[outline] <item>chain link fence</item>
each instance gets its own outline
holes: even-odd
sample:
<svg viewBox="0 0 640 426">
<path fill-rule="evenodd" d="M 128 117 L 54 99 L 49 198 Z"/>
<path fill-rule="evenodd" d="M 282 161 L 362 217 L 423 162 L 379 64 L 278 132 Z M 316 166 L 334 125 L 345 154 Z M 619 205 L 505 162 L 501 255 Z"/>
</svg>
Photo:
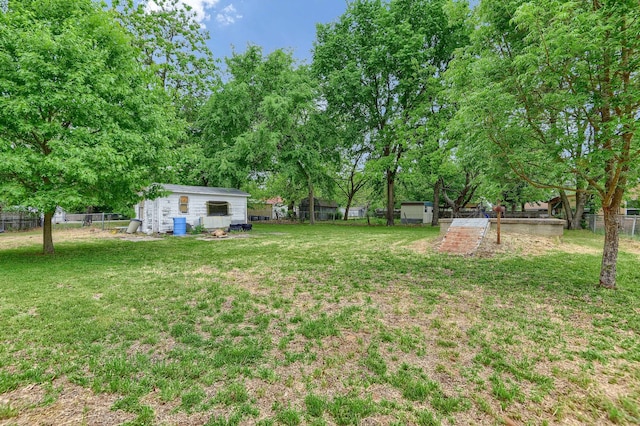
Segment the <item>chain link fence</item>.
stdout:
<svg viewBox="0 0 640 426">
<path fill-rule="evenodd" d="M 129 223 L 129 219 L 125 216 L 115 213 L 107 213 L 73 214 L 65 213 L 55 215 L 52 220 L 52 226 L 54 230 L 88 227 L 104 230 L 126 228 Z M 25 231 L 43 226 L 43 217 L 39 213 L 29 212 L 0 212 L 0 232 Z"/>
<path fill-rule="evenodd" d="M 620 215 L 620 233 L 633 237 L 637 237 L 640 236 L 640 216 L 634 215 Z M 587 223 L 587 227 L 594 233 L 604 234 L 604 217 L 601 215 L 588 214 L 584 216 Z"/>
<path fill-rule="evenodd" d="M 121 214 L 113 213 L 83 213 L 75 214 L 65 213 L 62 215 L 55 215 L 52 221 L 53 229 L 64 229 L 86 227 L 96 228 L 102 230 L 126 228 L 130 220 Z"/>
</svg>

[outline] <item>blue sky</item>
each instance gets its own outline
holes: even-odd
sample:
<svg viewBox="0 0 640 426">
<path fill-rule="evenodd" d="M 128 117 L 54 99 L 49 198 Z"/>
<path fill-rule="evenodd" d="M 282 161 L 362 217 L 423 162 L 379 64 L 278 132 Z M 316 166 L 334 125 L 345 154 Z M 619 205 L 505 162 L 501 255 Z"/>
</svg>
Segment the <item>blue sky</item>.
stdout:
<svg viewBox="0 0 640 426">
<path fill-rule="evenodd" d="M 316 33 L 316 24 L 336 21 L 346 10 L 348 0 L 180 0 L 192 6 L 197 14 L 200 22 L 211 33 L 208 45 L 215 57 L 220 59 L 231 56 L 234 47 L 236 52 L 244 52 L 248 43 L 255 44 L 263 47 L 263 52 L 267 54 L 279 48 L 291 49 L 298 60 L 311 62 L 311 52 Z M 470 0 L 471 5 L 477 4 L 479 0 Z"/>
<path fill-rule="evenodd" d="M 239 52 L 243 52 L 249 42 L 263 47 L 265 54 L 279 48 L 291 49 L 298 60 L 311 62 L 311 51 L 316 32 L 316 23 L 327 23 L 337 20 L 346 10 L 346 0 L 182 0 L 185 4 L 190 4 L 199 15 L 200 21 L 210 33 L 209 47 L 217 59 L 232 55 L 232 46 Z"/>
</svg>

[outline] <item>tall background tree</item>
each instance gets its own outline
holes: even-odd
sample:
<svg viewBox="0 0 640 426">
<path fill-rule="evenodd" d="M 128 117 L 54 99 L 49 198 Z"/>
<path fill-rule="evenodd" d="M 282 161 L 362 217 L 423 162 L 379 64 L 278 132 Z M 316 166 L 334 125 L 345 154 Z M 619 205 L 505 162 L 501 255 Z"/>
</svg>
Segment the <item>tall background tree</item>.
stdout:
<svg viewBox="0 0 640 426">
<path fill-rule="evenodd" d="M 173 174 L 170 179 L 175 183 L 207 185 L 206 166 L 201 146 L 198 142 L 201 132 L 197 124 L 197 119 L 203 106 L 211 94 L 219 84 L 219 75 L 215 58 L 207 45 L 210 35 L 201 24 L 194 10 L 187 4 L 178 0 L 113 0 L 111 6 L 118 19 L 133 35 L 132 41 L 139 52 L 139 61 L 148 70 L 155 73 L 175 110 L 175 115 L 181 119 L 175 123 L 178 127 L 171 154 Z"/>
<path fill-rule="evenodd" d="M 90 0 L 11 0 L 6 10 L 0 13 L 0 157 L 0 197 L 9 204 L 35 208 L 44 214 L 43 248 L 45 253 L 54 253 L 51 231 L 51 218 L 57 206 L 70 209 L 91 205 L 127 206 L 134 203 L 146 187 L 164 171 L 166 150 L 172 118 L 171 109 L 166 109 L 165 93 L 156 89 L 158 83 L 155 77 L 141 69 L 130 35 L 114 20 L 112 15 Z"/>
<path fill-rule="evenodd" d="M 345 209 L 343 220 L 347 221 L 349 217 L 349 212 L 358 194 L 369 185 L 373 182 L 372 175 L 366 168 L 367 157 L 372 154 L 372 146 L 365 133 L 361 132 L 358 128 L 347 122 L 332 121 L 337 140 L 337 144 L 339 161 L 335 163 L 333 173 L 336 186 L 342 196 L 344 201 Z M 369 207 L 371 200 L 365 201 L 365 207 Z"/>
<path fill-rule="evenodd" d="M 441 77 L 451 58 L 454 50 L 464 39 L 465 26 L 458 22 L 450 24 L 445 8 L 446 0 L 356 0 L 348 3 L 347 10 L 337 22 L 318 26 L 312 66 L 321 80 L 329 111 L 340 113 L 361 124 L 365 136 L 374 148 L 368 156 L 369 169 L 384 175 L 385 183 L 387 225 L 394 225 L 395 186 L 398 175 L 401 171 L 401 161 L 415 139 L 411 134 L 415 130 L 429 125 L 429 112 L 438 110 L 436 95 L 442 90 Z M 459 3 L 465 8 L 467 3 Z"/>
<path fill-rule="evenodd" d="M 586 193 L 593 194 L 602 207 L 605 225 L 605 238 L 599 284 L 609 288 L 615 287 L 619 232 L 619 210 L 628 186 L 637 182 L 640 147 L 637 139 L 638 117 L 640 113 L 640 37 L 640 4 L 637 0 L 509 1 L 485 0 L 478 6 L 472 44 L 461 52 L 450 75 L 456 86 L 456 100 L 460 106 L 459 117 L 465 128 L 478 130 L 475 141 L 490 140 L 486 148 L 508 164 L 519 177 L 538 187 L 577 192 L 580 200 Z"/>
<path fill-rule="evenodd" d="M 202 112 L 200 123 L 203 130 L 203 149 L 210 165 L 209 173 L 210 181 L 237 187 L 245 187 L 252 182 L 262 185 L 272 182 L 290 182 L 291 194 L 273 194 L 291 198 L 303 182 L 311 201 L 318 185 L 327 189 L 331 186 L 328 165 L 337 162 L 334 146 L 335 136 L 331 124 L 319 103 L 319 94 L 316 81 L 307 67 L 297 65 L 291 54 L 280 49 L 264 57 L 261 48 L 249 45 L 245 53 L 237 53 L 227 60 L 229 78 L 210 98 Z M 279 175 L 279 179 L 273 179 L 274 175 Z"/>
<path fill-rule="evenodd" d="M 118 18 L 133 35 L 132 41 L 139 50 L 141 63 L 156 74 L 162 86 L 172 100 L 180 115 L 190 123 L 194 122 L 201 107 L 217 84 L 217 68 L 215 59 L 207 44 L 210 35 L 198 21 L 195 11 L 188 5 L 178 0 L 112 0 L 112 8 L 117 14 Z"/>
</svg>

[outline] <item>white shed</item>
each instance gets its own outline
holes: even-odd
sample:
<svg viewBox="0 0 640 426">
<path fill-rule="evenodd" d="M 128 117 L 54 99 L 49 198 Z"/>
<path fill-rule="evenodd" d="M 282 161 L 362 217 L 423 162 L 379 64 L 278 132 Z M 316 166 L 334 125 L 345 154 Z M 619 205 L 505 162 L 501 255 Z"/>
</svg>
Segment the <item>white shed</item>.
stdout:
<svg viewBox="0 0 640 426">
<path fill-rule="evenodd" d="M 433 208 L 431 202 L 417 201 L 407 201 L 401 203 L 401 223 L 405 224 L 418 223 L 430 223 L 433 215 Z"/>
<path fill-rule="evenodd" d="M 144 200 L 135 206 L 136 218 L 142 221 L 140 231 L 148 233 L 164 233 L 173 230 L 173 218 L 181 217 L 186 218 L 186 224 L 193 226 L 203 225 L 207 229 L 225 228 L 232 224 L 247 224 L 247 199 L 251 195 L 237 189 L 225 188 L 162 184 L 162 187 L 170 194 L 153 200 Z"/>
</svg>

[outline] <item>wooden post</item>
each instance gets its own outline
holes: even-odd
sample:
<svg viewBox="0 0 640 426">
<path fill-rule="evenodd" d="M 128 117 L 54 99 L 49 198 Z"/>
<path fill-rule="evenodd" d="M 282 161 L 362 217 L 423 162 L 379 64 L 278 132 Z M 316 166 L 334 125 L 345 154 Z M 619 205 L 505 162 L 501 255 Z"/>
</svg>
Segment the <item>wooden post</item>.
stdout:
<svg viewBox="0 0 640 426">
<path fill-rule="evenodd" d="M 500 228 L 501 216 L 501 207 L 498 203 L 497 220 L 497 243 L 498 245 L 501 244 L 501 236 L 500 232 L 501 232 Z"/>
</svg>

